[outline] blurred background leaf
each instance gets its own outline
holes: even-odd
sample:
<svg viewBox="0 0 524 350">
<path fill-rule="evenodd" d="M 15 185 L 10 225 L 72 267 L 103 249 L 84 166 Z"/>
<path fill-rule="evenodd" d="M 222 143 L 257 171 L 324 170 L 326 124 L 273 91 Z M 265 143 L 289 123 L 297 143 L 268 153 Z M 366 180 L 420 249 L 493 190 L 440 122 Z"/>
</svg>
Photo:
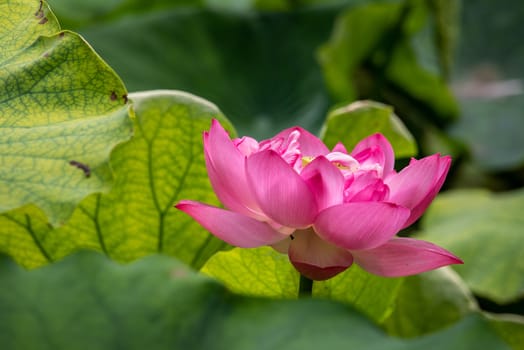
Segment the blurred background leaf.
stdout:
<svg viewBox="0 0 524 350">
<path fill-rule="evenodd" d="M 524 349 L 524 317 L 510 314 L 497 315 L 493 314 L 494 315 L 488 315 L 487 319 L 489 320 L 491 327 L 513 348 L 511 349 L 520 350 Z"/>
<path fill-rule="evenodd" d="M 330 104 L 314 54 L 314 49 L 327 38 L 335 11 L 330 9 L 295 13 L 269 13 L 237 14 L 219 12 L 207 9 L 194 8 L 190 10 L 175 7 L 168 10 L 123 16 L 117 20 L 92 26 L 83 27 L 79 30 L 121 76 L 131 91 L 165 88 L 184 90 L 203 97 L 218 105 L 234 124 L 241 135 L 248 134 L 257 138 L 268 137 L 286 127 L 298 124 L 310 130 L 318 130 Z"/>
<path fill-rule="evenodd" d="M 5 349 L 143 349 L 187 348 L 198 349 L 317 349 L 322 347 L 333 348 L 400 349 L 450 349 L 473 348 L 510 349 L 487 319 L 472 314 L 442 332 L 410 340 L 391 338 L 353 309 L 331 301 L 310 299 L 290 300 L 276 300 L 235 296 L 212 280 L 195 274 L 176 261 L 164 256 L 152 256 L 126 266 L 119 265 L 98 254 L 81 253 L 47 267 L 28 272 L 6 260 L 0 273 L 0 285 L 10 288 L 0 288 L 0 341 Z M 498 325 L 505 329 L 515 323 Z"/>
<path fill-rule="evenodd" d="M 110 193 L 92 195 L 80 203 L 67 224 L 59 228 L 53 228 L 47 225 L 46 218 L 36 207 L 30 206 L 15 210 L 0 216 L 0 250 L 9 254 L 21 265 L 30 268 L 58 260 L 76 250 L 83 248 L 95 249 L 118 261 L 130 261 L 155 252 L 161 252 L 175 256 L 185 263 L 198 268 L 216 251 L 225 248 L 226 244 L 210 235 L 188 216 L 174 209 L 173 205 L 179 200 L 188 198 L 218 204 L 207 177 L 203 153 L 202 132 L 209 128 L 212 118 L 217 118 L 230 130 L 230 125 L 217 108 L 207 101 L 186 93 L 169 91 L 152 92 L 131 94 L 135 112 L 135 133 L 132 140 L 117 147 L 111 155 L 111 164 L 116 177 Z"/>
</svg>

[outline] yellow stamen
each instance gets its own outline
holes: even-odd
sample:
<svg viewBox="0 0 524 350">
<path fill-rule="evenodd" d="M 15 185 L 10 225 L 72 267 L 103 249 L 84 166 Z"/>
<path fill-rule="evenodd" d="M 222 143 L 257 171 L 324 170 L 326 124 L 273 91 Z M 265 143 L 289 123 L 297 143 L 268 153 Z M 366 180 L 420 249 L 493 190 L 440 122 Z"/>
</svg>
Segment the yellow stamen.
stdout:
<svg viewBox="0 0 524 350">
<path fill-rule="evenodd" d="M 307 165 L 313 161 L 314 157 L 308 156 L 303 156 L 302 159 L 302 166 L 303 168 L 307 166 Z"/>
<path fill-rule="evenodd" d="M 336 166 L 338 168 L 342 170 L 350 170 L 350 168 L 349 167 L 338 162 L 332 162 L 332 164 Z"/>
</svg>

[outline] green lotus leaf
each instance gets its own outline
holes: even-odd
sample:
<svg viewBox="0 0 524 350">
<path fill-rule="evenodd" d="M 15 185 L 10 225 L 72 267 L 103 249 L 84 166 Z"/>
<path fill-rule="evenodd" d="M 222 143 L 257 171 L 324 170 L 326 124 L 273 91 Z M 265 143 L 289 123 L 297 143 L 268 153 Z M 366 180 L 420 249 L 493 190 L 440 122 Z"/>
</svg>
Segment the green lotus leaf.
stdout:
<svg viewBox="0 0 524 350">
<path fill-rule="evenodd" d="M 0 116 L 0 161 L 2 165 L 0 172 L 0 213 L 33 203 L 42 209 L 52 225 L 61 225 L 69 218 L 77 204 L 91 193 L 108 191 L 111 185 L 111 174 L 109 166 L 109 156 L 114 146 L 131 138 L 132 124 L 128 116 L 127 92 L 121 80 L 78 34 L 66 31 L 58 32 L 60 26 L 44 1 L 16 0 L 1 4 L 0 33 Z"/>
</svg>

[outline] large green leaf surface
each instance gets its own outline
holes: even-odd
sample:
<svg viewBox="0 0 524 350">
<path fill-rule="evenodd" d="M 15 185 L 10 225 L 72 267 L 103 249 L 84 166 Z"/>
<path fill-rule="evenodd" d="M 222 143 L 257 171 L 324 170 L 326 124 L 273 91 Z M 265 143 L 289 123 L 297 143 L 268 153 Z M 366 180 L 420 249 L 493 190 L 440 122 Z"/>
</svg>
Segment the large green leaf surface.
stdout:
<svg viewBox="0 0 524 350">
<path fill-rule="evenodd" d="M 235 296 L 212 280 L 189 271 L 179 263 L 165 256 L 153 256 L 126 266 L 119 265 L 100 255 L 84 253 L 70 257 L 62 262 L 40 269 L 28 272 L 4 259 L 0 273 L 0 341 L 3 349 L 145 349 L 276 349 L 361 348 L 382 350 L 403 349 L 465 349 L 470 348 L 509 349 L 486 320 L 475 315 L 466 318 L 445 331 L 412 340 L 391 338 L 351 308 L 331 301 L 310 299 L 290 300 L 276 300 Z"/>
<path fill-rule="evenodd" d="M 110 152 L 115 146 L 131 137 L 132 125 L 128 117 L 126 90 L 118 76 L 100 58 L 79 35 L 69 32 L 58 32 L 60 26 L 44 2 L 29 0 L 19 0 L 0 3 L 0 44 L 2 48 L 0 55 L 0 159 L 2 165 L 0 172 L 0 213 L 29 204 L 34 204 L 42 208 L 52 225 L 61 225 L 69 217 L 78 203 L 89 194 L 109 190 L 111 183 L 111 173 L 108 163 Z"/>
<path fill-rule="evenodd" d="M 338 142 L 342 142 L 347 148 L 349 152 L 359 141 L 374 133 L 382 133 L 391 143 L 395 152 L 395 157 L 404 157 L 415 156 L 417 152 L 417 147 L 413 137 L 406 128 L 402 122 L 393 112 L 392 107 L 377 102 L 369 101 L 358 101 L 346 106 L 338 108 L 330 112 L 323 126 L 321 134 L 322 139 L 326 145 L 330 148 L 334 147 Z"/>
<path fill-rule="evenodd" d="M 250 249 L 235 248 L 226 252 L 220 252 L 211 257 L 203 267 L 202 272 L 218 279 L 233 292 L 251 296 L 261 296 L 277 298 L 296 298 L 298 294 L 299 275 L 289 261 L 287 255 L 281 254 L 269 247 Z M 336 277 L 324 282 L 313 282 L 313 296 L 335 300 L 351 305 L 367 315 L 377 323 L 382 321 L 392 310 L 393 303 L 403 279 L 387 279 L 371 275 L 354 265 L 348 270 Z"/>
<path fill-rule="evenodd" d="M 483 190 L 457 190 L 440 195 L 433 203 L 423 220 L 423 230 L 419 237 L 445 247 L 465 261 L 464 265 L 453 267 L 462 277 L 475 293 L 500 303 L 506 303 L 516 300 L 524 295 L 524 236 L 522 230 L 524 223 L 522 212 L 524 205 L 524 191 L 520 190 L 498 194 L 493 194 Z"/>
<path fill-rule="evenodd" d="M 191 199 L 218 204 L 208 180 L 203 153 L 202 132 L 208 129 L 212 118 L 218 118 L 227 128 L 231 127 L 216 107 L 208 102 L 187 93 L 168 91 L 131 94 L 135 111 L 135 134 L 132 140 L 117 147 L 111 157 L 111 164 L 115 174 L 114 186 L 109 193 L 92 195 L 81 202 L 66 225 L 54 229 L 50 227 L 41 212 L 31 205 L 0 216 L 0 250 L 10 255 L 19 263 L 26 267 L 35 267 L 57 260 L 78 249 L 85 248 L 101 251 L 112 258 L 122 261 L 129 261 L 154 252 L 162 252 L 172 255 L 197 268 L 212 254 L 226 245 L 206 232 L 188 216 L 172 207 L 179 199 Z"/>
</svg>

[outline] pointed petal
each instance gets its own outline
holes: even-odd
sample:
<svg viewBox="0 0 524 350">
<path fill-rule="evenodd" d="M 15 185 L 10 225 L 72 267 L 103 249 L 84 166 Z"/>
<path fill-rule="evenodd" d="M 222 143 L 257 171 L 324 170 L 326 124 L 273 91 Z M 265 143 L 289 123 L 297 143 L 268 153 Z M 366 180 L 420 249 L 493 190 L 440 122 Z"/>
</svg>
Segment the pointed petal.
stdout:
<svg viewBox="0 0 524 350">
<path fill-rule="evenodd" d="M 287 227 L 300 228 L 309 226 L 313 221 L 318 211 L 315 198 L 305 181 L 275 152 L 271 150 L 257 152 L 246 160 L 246 170 L 250 187 L 255 195 L 257 201 L 260 207 L 265 214 L 274 221 Z"/>
<path fill-rule="evenodd" d="M 232 141 L 235 147 L 245 156 L 249 156 L 259 150 L 259 143 L 254 139 L 250 137 L 244 136 L 245 137 L 235 139 L 233 140 Z"/>
<path fill-rule="evenodd" d="M 350 252 L 335 246 L 319 238 L 312 229 L 295 231 L 294 238 L 291 242 L 289 248 L 289 259 L 296 269 L 303 275 L 313 280 L 326 280 L 347 269 L 353 263 L 353 258 Z"/>
<path fill-rule="evenodd" d="M 315 157 L 319 155 L 324 155 L 329 153 L 329 149 L 325 145 L 319 138 L 310 133 L 306 130 L 302 128 L 298 127 L 293 127 L 284 130 L 279 133 L 275 135 L 274 139 L 278 138 L 282 138 L 287 139 L 292 132 L 296 130 L 300 131 L 300 136 L 298 140 L 300 145 L 300 149 L 303 156 L 311 157 Z"/>
<path fill-rule="evenodd" d="M 332 151 L 333 152 L 338 152 L 346 154 L 348 154 L 346 147 L 340 142 L 338 142 L 334 147 Z"/>
<path fill-rule="evenodd" d="M 394 238 L 387 243 L 374 249 L 358 251 L 352 251 L 356 263 L 369 272 L 378 275 L 388 277 L 396 277 L 413 275 L 438 268 L 444 266 L 454 264 L 462 264 L 463 261 L 441 247 L 425 241 L 408 238 Z"/>
<path fill-rule="evenodd" d="M 319 156 L 306 166 L 300 175 L 309 186 L 312 192 L 314 193 L 319 211 L 331 206 L 340 204 L 343 202 L 344 178 L 339 169 L 323 156 Z"/>
<path fill-rule="evenodd" d="M 418 219 L 425 211 L 439 192 L 444 183 L 451 164 L 451 157 L 447 156 L 440 158 L 438 173 L 439 173 L 437 180 L 434 185 L 431 191 L 429 191 L 425 197 L 411 210 L 411 214 L 410 218 L 406 221 L 405 226 L 406 227 L 410 225 Z"/>
<path fill-rule="evenodd" d="M 402 228 L 404 223 L 410 214 L 410 210 L 406 208 L 390 203 L 380 202 L 352 202 L 331 207 L 324 210 L 317 217 L 314 224 L 314 228 L 320 237 L 340 247 L 350 250 L 370 249 L 381 245 L 388 241 Z"/>
<path fill-rule="evenodd" d="M 258 218 L 262 217 L 256 212 L 261 212 L 249 188 L 245 174 L 245 156 L 236 148 L 226 132 L 217 120 L 213 120 L 209 133 L 204 133 L 204 149 L 206 166 L 211 184 L 217 196 L 224 206 L 229 209 L 252 217 Z"/>
<path fill-rule="evenodd" d="M 449 169 L 451 162 L 450 156 L 441 157 L 437 154 L 419 160 L 412 160 L 409 165 L 396 174 L 392 175 L 385 180 L 386 185 L 390 187 L 390 193 L 388 201 L 404 206 L 411 209 L 412 213 L 410 217 L 406 222 L 406 226 L 408 226 L 421 216 L 424 211 L 434 198 L 442 186 Z"/>
<path fill-rule="evenodd" d="M 287 237 L 287 236 L 274 230 L 267 224 L 246 216 L 227 210 L 207 205 L 199 202 L 183 200 L 178 203 L 175 207 L 189 215 L 207 230 L 217 237 L 232 245 L 244 248 L 252 248 L 275 243 Z"/>
<path fill-rule="evenodd" d="M 395 159 L 393 148 L 385 136 L 379 133 L 377 133 L 364 139 L 357 144 L 351 153 L 351 155 L 361 163 L 379 163 L 383 169 L 383 176 L 387 176 L 393 171 Z"/>
<path fill-rule="evenodd" d="M 390 195 L 389 200 L 407 207 L 411 209 L 415 207 L 433 188 L 439 175 L 439 170 L 440 156 L 437 154 L 418 160 L 413 159 L 410 164 L 398 173 L 387 178 L 385 182 L 390 188 Z"/>
</svg>

